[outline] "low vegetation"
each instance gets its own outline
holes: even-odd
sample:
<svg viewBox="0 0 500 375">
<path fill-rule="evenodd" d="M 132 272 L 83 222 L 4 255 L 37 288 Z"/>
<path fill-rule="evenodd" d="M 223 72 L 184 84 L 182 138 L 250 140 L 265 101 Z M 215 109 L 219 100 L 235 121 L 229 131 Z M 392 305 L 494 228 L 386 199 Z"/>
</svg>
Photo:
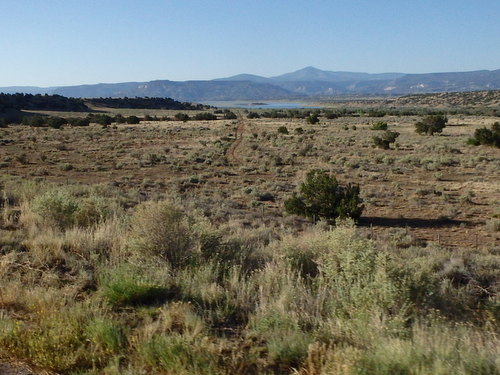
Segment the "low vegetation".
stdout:
<svg viewBox="0 0 500 375">
<path fill-rule="evenodd" d="M 301 373 L 306 374 L 353 373 L 374 374 L 427 373 L 496 374 L 500 370 L 498 362 L 500 343 L 495 333 L 500 319 L 497 296 L 499 255 L 485 250 L 447 253 L 437 246 L 398 248 L 387 242 L 375 242 L 366 238 L 351 222 L 338 222 L 335 228 L 326 231 L 315 225 L 299 235 L 259 228 L 242 231 L 211 224 L 204 215 L 170 201 L 148 201 L 127 209 L 120 192 L 96 186 L 42 186 L 27 182 L 14 191 L 4 182 L 4 196 L 12 197 L 2 208 L 3 228 L 10 219 L 11 229 L 2 236 L 0 263 L 0 354 L 28 361 L 39 367 L 63 373 L 114 374 L 128 373 L 223 374 Z M 319 170 L 309 173 L 309 187 L 316 189 L 335 180 Z M 83 211 L 91 199 L 104 209 Z"/>
<path fill-rule="evenodd" d="M 499 305 L 499 274 L 498 147 L 468 147 L 465 140 L 479 128 L 495 129 L 497 117 L 450 115 L 442 137 L 423 137 L 415 133 L 415 125 L 434 108 L 406 116 L 394 116 L 384 107 L 346 109 L 346 103 L 326 110 L 254 110 L 255 116 L 238 110 L 158 111 L 116 109 L 93 113 L 96 117 L 67 112 L 36 112 L 45 121 L 49 116 L 68 120 L 59 128 L 8 123 L 0 134 L 0 362 L 26 362 L 38 370 L 69 374 L 294 374 L 298 375 L 359 374 L 500 374 Z M 387 131 L 400 133 L 390 152 L 374 146 L 373 135 L 383 138 Z M 390 130 L 372 131 L 372 125 L 382 119 Z M 218 119 L 196 119 L 197 113 L 210 113 Z M 312 125 L 305 118 L 315 114 L 319 121 Z M 111 125 L 95 122 L 110 117 Z M 71 123 L 78 118 L 83 126 Z"/>
<path fill-rule="evenodd" d="M 469 144 L 477 146 L 478 145 L 488 145 L 498 147 L 500 147 L 500 122 L 496 122 L 491 126 L 491 130 L 485 127 L 478 129 L 476 129 L 473 138 L 470 138 L 468 141 Z"/>
</svg>

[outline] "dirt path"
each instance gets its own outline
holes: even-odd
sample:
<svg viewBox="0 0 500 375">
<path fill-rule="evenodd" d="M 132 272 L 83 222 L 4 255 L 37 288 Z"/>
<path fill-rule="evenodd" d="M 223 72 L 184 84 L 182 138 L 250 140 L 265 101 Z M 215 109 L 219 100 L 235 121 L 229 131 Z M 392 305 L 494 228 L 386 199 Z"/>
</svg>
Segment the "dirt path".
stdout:
<svg viewBox="0 0 500 375">
<path fill-rule="evenodd" d="M 236 165 L 241 164 L 241 160 L 238 154 L 238 148 L 242 142 L 243 138 L 243 134 L 245 130 L 245 123 L 244 119 L 240 117 L 238 121 L 238 125 L 235 132 L 235 140 L 232 144 L 227 151 L 226 155 L 228 160 L 231 165 Z"/>
<path fill-rule="evenodd" d="M 14 363 L 8 363 L 0 362 L 0 375 L 33 375 L 44 374 L 42 373 L 36 373 L 31 370 L 28 366 L 18 363 L 12 364 Z M 43 373 L 46 374 L 48 373 Z"/>
</svg>

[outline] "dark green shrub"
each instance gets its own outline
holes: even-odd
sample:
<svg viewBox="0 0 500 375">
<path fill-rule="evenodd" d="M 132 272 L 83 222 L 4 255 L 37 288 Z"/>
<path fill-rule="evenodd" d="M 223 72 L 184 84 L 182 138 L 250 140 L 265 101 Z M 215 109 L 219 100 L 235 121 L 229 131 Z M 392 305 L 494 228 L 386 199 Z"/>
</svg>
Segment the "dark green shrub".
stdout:
<svg viewBox="0 0 500 375">
<path fill-rule="evenodd" d="M 488 129 L 485 127 L 475 130 L 474 137 L 469 139 L 466 143 L 473 145 L 491 145 L 496 147 L 500 147 L 500 122 L 495 122 L 491 127 L 491 129 Z"/>
<path fill-rule="evenodd" d="M 415 124 L 416 132 L 419 134 L 423 134 L 432 135 L 435 133 L 441 133 L 448 121 L 447 117 L 443 115 L 428 115 L 420 121 Z"/>
<path fill-rule="evenodd" d="M 185 114 L 186 113 L 182 113 L 178 112 L 180 113 L 175 114 L 174 118 L 178 121 L 182 121 L 185 122 L 190 120 L 190 119 L 189 115 Z"/>
<path fill-rule="evenodd" d="M 132 115 L 133 116 L 129 116 L 126 118 L 126 122 L 129 124 L 138 124 L 140 123 L 140 119 L 136 116 Z"/>
<path fill-rule="evenodd" d="M 280 126 L 277 131 L 280 134 L 289 134 L 288 130 L 286 126 Z"/>
<path fill-rule="evenodd" d="M 47 126 L 47 118 L 43 116 L 24 116 L 22 120 L 22 124 L 34 127 L 42 127 Z"/>
<path fill-rule="evenodd" d="M 386 122 L 382 121 L 378 121 L 371 126 L 371 130 L 387 130 L 388 128 L 388 124 Z"/>
<path fill-rule="evenodd" d="M 117 124 L 121 124 L 126 123 L 126 120 L 124 116 L 120 114 L 117 114 L 114 118 L 114 122 L 119 123 Z"/>
<path fill-rule="evenodd" d="M 306 122 L 310 124 L 315 124 L 319 122 L 319 120 L 318 115 L 314 113 L 315 114 L 310 114 L 310 115 L 306 117 Z"/>
<path fill-rule="evenodd" d="M 224 113 L 224 119 L 237 119 L 237 115 L 233 112 L 228 110 L 225 110 Z"/>
<path fill-rule="evenodd" d="M 260 118 L 261 117 L 258 113 L 254 112 L 250 112 L 249 114 L 248 112 L 247 118 L 252 119 Z"/>
<path fill-rule="evenodd" d="M 5 128 L 7 127 L 7 123 L 5 119 L 4 118 L 0 118 L 0 128 Z"/>
<path fill-rule="evenodd" d="M 335 119 L 339 117 L 339 114 L 336 113 L 331 111 L 325 111 L 324 116 L 326 117 L 324 118 L 331 119 Z"/>
<path fill-rule="evenodd" d="M 217 120 L 217 116 L 215 114 L 208 112 L 202 112 L 195 115 L 194 119 L 199 121 L 202 120 L 206 120 L 210 121 L 213 120 Z"/>
<path fill-rule="evenodd" d="M 397 138 L 399 135 L 399 133 L 394 131 L 385 131 L 385 132 L 381 137 L 377 136 L 373 137 L 373 140 L 376 147 L 384 149 L 390 149 L 390 144 L 394 143 Z"/>
<path fill-rule="evenodd" d="M 66 121 L 72 126 L 89 126 L 90 124 L 90 120 L 87 118 L 70 118 Z"/>
<path fill-rule="evenodd" d="M 52 128 L 59 129 L 68 122 L 67 121 L 64 118 L 56 117 L 49 117 L 47 120 L 47 122 L 48 126 Z"/>
<path fill-rule="evenodd" d="M 321 218 L 325 219 L 330 223 L 334 223 L 337 218 L 343 219 L 348 218 L 357 219 L 360 217 L 363 210 L 362 200 L 359 196 L 360 189 L 358 185 L 349 184 L 344 186 L 340 185 L 334 176 L 330 176 L 326 171 L 318 169 L 313 169 L 307 173 L 306 180 L 300 187 L 300 194 L 295 194 L 289 199 L 285 201 L 285 210 L 289 213 L 309 217 L 316 221 Z"/>
</svg>

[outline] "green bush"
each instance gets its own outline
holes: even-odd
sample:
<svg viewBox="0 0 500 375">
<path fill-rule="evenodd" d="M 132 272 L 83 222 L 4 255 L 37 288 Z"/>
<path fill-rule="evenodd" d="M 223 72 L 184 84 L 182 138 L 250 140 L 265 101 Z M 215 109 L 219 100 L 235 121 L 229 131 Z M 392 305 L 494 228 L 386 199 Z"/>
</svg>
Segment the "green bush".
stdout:
<svg viewBox="0 0 500 375">
<path fill-rule="evenodd" d="M 289 134 L 288 130 L 286 126 L 280 126 L 277 131 L 280 134 Z"/>
<path fill-rule="evenodd" d="M 500 122 L 496 122 L 491 126 L 491 130 L 485 127 L 475 130 L 474 137 L 469 139 L 466 143 L 473 145 L 489 145 L 497 147 L 500 147 Z"/>
<path fill-rule="evenodd" d="M 325 219 L 330 223 L 334 223 L 337 218 L 343 219 L 348 218 L 357 219 L 360 217 L 363 210 L 362 200 L 359 196 L 359 185 L 348 184 L 343 186 L 338 183 L 335 177 L 329 175 L 326 171 L 318 169 L 313 169 L 307 173 L 306 180 L 301 186 L 299 195 L 295 194 L 289 199 L 285 201 L 285 208 L 288 213 L 309 217 L 316 221 L 321 218 Z"/>
<path fill-rule="evenodd" d="M 306 122 L 309 124 L 315 124 L 319 122 L 319 118 L 317 114 L 313 113 L 315 114 L 310 114 L 310 115 L 306 117 Z"/>
<path fill-rule="evenodd" d="M 248 119 L 256 119 L 262 117 L 258 114 L 260 113 L 254 112 L 249 112 L 247 116 Z"/>
<path fill-rule="evenodd" d="M 371 126 L 371 130 L 386 130 L 388 129 L 388 125 L 387 122 L 382 121 L 378 121 Z"/>
<path fill-rule="evenodd" d="M 34 127 L 42 127 L 47 126 L 47 117 L 43 116 L 24 116 L 22 120 L 22 124 Z"/>
<path fill-rule="evenodd" d="M 47 121 L 48 126 L 52 128 L 59 129 L 68 122 L 66 121 L 68 120 L 63 119 L 65 118 L 55 117 L 49 117 Z"/>
<path fill-rule="evenodd" d="M 384 133 L 381 137 L 377 136 L 373 137 L 373 140 L 376 147 L 384 149 L 390 149 L 390 145 L 395 142 L 400 133 L 393 131 L 386 130 Z"/>
<path fill-rule="evenodd" d="M 181 121 L 185 122 L 190 120 L 190 116 L 184 113 L 180 113 L 180 112 L 176 114 L 175 113 L 174 117 L 176 121 Z"/>
<path fill-rule="evenodd" d="M 230 120 L 231 119 L 237 119 L 237 115 L 233 112 L 229 110 L 225 110 L 224 113 L 224 119 Z"/>
<path fill-rule="evenodd" d="M 194 119 L 199 121 L 202 120 L 217 120 L 217 116 L 215 114 L 208 112 L 202 112 L 195 115 Z"/>
<path fill-rule="evenodd" d="M 445 126 L 448 121 L 447 117 L 442 115 L 428 115 L 420 121 L 415 124 L 416 132 L 419 134 L 423 134 L 432 135 L 435 133 L 441 133 Z"/>
<path fill-rule="evenodd" d="M 34 199 L 33 206 L 33 211 L 38 214 L 44 219 L 54 224 L 62 229 L 67 228 L 73 225 L 75 221 L 73 216 L 79 207 L 78 201 L 66 191 L 53 189 L 48 191 Z"/>
<path fill-rule="evenodd" d="M 126 123 L 129 124 L 138 124 L 140 123 L 140 119 L 136 116 L 132 115 L 133 116 L 128 116 L 126 119 Z"/>
<path fill-rule="evenodd" d="M 121 124 L 126 123 L 126 119 L 123 115 L 119 114 L 117 114 L 114 118 L 114 122 L 119 123 L 117 124 Z"/>
<path fill-rule="evenodd" d="M 90 124 L 90 120 L 87 118 L 70 118 L 66 121 L 72 126 L 89 126 Z"/>
</svg>

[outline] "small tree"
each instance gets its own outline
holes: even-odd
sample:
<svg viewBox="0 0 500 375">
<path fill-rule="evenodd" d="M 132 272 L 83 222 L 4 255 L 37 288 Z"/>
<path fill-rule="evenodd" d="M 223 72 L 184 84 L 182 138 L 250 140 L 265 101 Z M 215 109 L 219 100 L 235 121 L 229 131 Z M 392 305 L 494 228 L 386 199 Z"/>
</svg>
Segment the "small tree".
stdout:
<svg viewBox="0 0 500 375">
<path fill-rule="evenodd" d="M 135 115 L 131 115 L 131 116 L 126 117 L 126 123 L 129 124 L 138 124 L 140 123 L 140 119 L 136 116 Z"/>
<path fill-rule="evenodd" d="M 59 117 L 50 117 L 47 119 L 47 123 L 49 127 L 57 129 L 60 129 L 63 125 L 67 124 L 67 120 L 63 118 Z"/>
<path fill-rule="evenodd" d="M 260 117 L 259 113 L 255 112 L 249 112 L 247 116 L 247 118 L 252 119 L 260 118 L 261 116 Z"/>
<path fill-rule="evenodd" d="M 314 113 L 306 117 L 306 122 L 310 124 L 315 124 L 319 122 L 318 114 Z"/>
<path fill-rule="evenodd" d="M 420 121 L 415 124 L 416 132 L 419 134 L 423 134 L 432 135 L 435 133 L 441 133 L 448 121 L 447 117 L 442 115 L 430 115 L 425 117 Z"/>
<path fill-rule="evenodd" d="M 277 131 L 280 134 L 289 134 L 288 130 L 286 126 L 280 126 Z"/>
<path fill-rule="evenodd" d="M 386 130 L 381 137 L 377 136 L 374 136 L 373 139 L 375 146 L 379 148 L 386 149 L 384 150 L 390 149 L 390 145 L 395 142 L 395 141 L 399 135 L 399 133 L 394 131 L 392 131 Z"/>
<path fill-rule="evenodd" d="M 474 137 L 469 139 L 467 142 L 468 144 L 477 145 L 491 145 L 496 147 L 500 147 L 500 122 L 496 122 L 491 126 L 491 130 L 485 127 L 476 129 L 474 133 Z"/>
<path fill-rule="evenodd" d="M 231 119 L 237 119 L 237 115 L 233 112 L 229 110 L 225 110 L 224 113 L 224 119 L 230 120 Z"/>
<path fill-rule="evenodd" d="M 359 196 L 359 185 L 350 184 L 343 186 L 339 184 L 334 176 L 330 176 L 326 171 L 318 169 L 313 169 L 307 173 L 305 182 L 301 185 L 299 194 L 295 194 L 289 199 L 285 201 L 285 208 L 286 212 L 312 218 L 315 221 L 322 218 L 333 224 L 337 218 L 343 219 L 347 218 L 358 219 L 361 215 L 364 208 L 362 204 L 362 200 Z"/>
<path fill-rule="evenodd" d="M 178 121 L 182 121 L 185 122 L 190 120 L 190 119 L 189 115 L 185 114 L 186 113 L 182 113 L 178 112 L 180 113 L 175 114 L 174 118 Z"/>
</svg>

